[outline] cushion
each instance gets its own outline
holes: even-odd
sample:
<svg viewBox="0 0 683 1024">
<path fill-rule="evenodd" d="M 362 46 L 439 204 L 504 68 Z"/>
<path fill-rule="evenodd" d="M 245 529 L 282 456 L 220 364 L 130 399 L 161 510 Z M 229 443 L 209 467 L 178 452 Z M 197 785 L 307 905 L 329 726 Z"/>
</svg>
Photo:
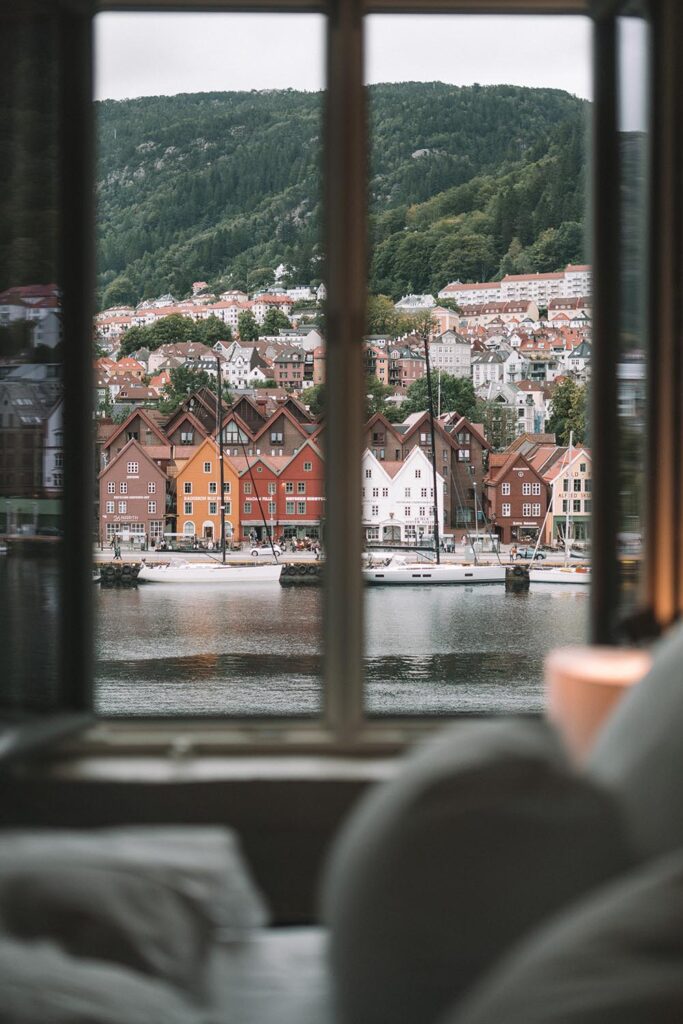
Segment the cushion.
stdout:
<svg viewBox="0 0 683 1024">
<path fill-rule="evenodd" d="M 27 863 L 33 856 L 42 861 L 48 853 L 52 863 L 105 866 L 144 878 L 150 878 L 169 887 L 192 902 L 221 933 L 222 939 L 243 938 L 253 929 L 268 924 L 268 914 L 265 902 L 253 880 L 242 856 L 237 835 L 232 830 L 215 827 L 157 826 L 131 826 L 106 829 L 82 831 L 47 830 L 43 831 L 19 830 L 0 830 L 0 876 L 19 862 Z"/>
<path fill-rule="evenodd" d="M 354 813 L 335 846 L 324 888 L 324 915 L 331 926 L 330 951 L 335 1000 L 340 1020 L 352 1024 L 427 1024 L 467 988 L 520 935 L 557 908 L 605 880 L 630 861 L 614 802 L 596 786 L 575 776 L 554 734 L 541 723 L 488 721 L 457 724 L 416 754 L 396 779 L 371 791 Z"/>
<path fill-rule="evenodd" d="M 93 960 L 77 960 L 49 943 L 24 943 L 0 938 L 0 1024 L 191 1024 L 199 1020 L 194 1009 L 179 998 L 175 990 L 127 969 Z"/>
<path fill-rule="evenodd" d="M 27 940 L 51 938 L 71 955 L 119 963 L 197 994 L 201 989 L 207 956 L 213 940 L 213 928 L 205 915 L 189 900 L 172 889 L 149 878 L 142 878 L 105 866 L 52 864 L 48 855 L 42 861 L 36 857 L 0 873 L 0 926 L 5 934 Z"/>
<path fill-rule="evenodd" d="M 683 625 L 677 625 L 655 646 L 653 667 L 646 677 L 625 695 L 599 736 L 586 767 L 591 776 L 618 796 L 634 844 L 642 857 L 656 856 L 683 847 L 683 814 L 679 812 L 683 776 Z"/>
<path fill-rule="evenodd" d="M 445 1015 L 439 1024 L 606 1024 L 679 1024 L 683 1019 L 683 852 L 678 852 L 611 883 L 547 925 L 518 947 L 453 1013 Z"/>
<path fill-rule="evenodd" d="M 264 905 L 241 861 L 234 836 L 220 829 L 164 828 L 132 828 L 87 832 L 7 832 L 0 834 L 0 927 L 7 933 L 21 939 L 49 938 L 73 955 L 113 961 L 178 985 L 197 995 L 201 991 L 208 949 L 215 938 L 242 939 L 265 920 Z"/>
</svg>

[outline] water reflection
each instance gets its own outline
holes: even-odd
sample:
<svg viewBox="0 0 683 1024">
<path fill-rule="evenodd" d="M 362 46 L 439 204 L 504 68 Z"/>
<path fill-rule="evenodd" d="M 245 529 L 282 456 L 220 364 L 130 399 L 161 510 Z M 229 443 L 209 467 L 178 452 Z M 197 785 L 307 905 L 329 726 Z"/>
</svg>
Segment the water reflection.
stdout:
<svg viewBox="0 0 683 1024">
<path fill-rule="evenodd" d="M 135 590 L 97 590 L 97 710 L 106 715 L 136 714 L 147 715 L 200 714 L 222 715 L 319 714 L 321 698 L 321 591 L 263 584 L 237 594 L 210 587 L 141 586 Z M 545 588 L 515 595 L 498 586 L 473 588 L 371 589 L 366 593 L 366 659 L 368 711 L 381 714 L 534 711 L 541 707 L 541 674 L 543 657 L 552 645 L 582 641 L 586 633 L 589 600 L 584 588 Z"/>
</svg>

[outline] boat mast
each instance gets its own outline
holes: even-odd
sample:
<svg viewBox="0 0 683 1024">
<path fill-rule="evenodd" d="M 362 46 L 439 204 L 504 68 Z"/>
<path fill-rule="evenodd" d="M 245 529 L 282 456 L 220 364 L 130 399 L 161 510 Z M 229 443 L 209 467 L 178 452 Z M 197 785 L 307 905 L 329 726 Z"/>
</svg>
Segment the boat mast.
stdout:
<svg viewBox="0 0 683 1024">
<path fill-rule="evenodd" d="M 572 463 L 573 431 L 570 431 L 568 458 L 568 466 L 567 477 L 568 481 L 567 494 L 567 504 L 565 522 L 565 565 L 569 563 L 570 541 L 569 535 L 570 527 L 570 503 L 572 499 Z"/>
<path fill-rule="evenodd" d="M 429 354 L 429 342 L 430 330 L 429 323 L 424 323 L 423 338 L 426 366 L 426 372 L 428 399 L 428 405 L 431 439 L 433 490 L 433 526 L 436 557 L 436 563 L 440 564 L 439 526 L 438 519 L 438 501 L 436 457 L 434 413 L 434 406 Z"/>
<path fill-rule="evenodd" d="M 225 510 L 224 471 L 223 437 L 222 416 L 223 409 L 222 404 L 222 386 L 220 357 L 216 355 L 217 377 L 217 394 L 216 413 L 218 446 L 219 450 L 220 496 L 219 500 L 220 522 L 220 539 L 223 563 L 226 562 Z"/>
</svg>

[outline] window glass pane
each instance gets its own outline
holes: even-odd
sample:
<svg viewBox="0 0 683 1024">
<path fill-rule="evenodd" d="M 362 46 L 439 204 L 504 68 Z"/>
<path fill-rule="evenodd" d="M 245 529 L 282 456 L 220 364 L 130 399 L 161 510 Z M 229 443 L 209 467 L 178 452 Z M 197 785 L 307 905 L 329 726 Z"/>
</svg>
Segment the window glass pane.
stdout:
<svg viewBox="0 0 683 1024">
<path fill-rule="evenodd" d="M 320 170 L 324 68 L 324 19 L 315 15 L 109 14 L 96 18 L 98 181 L 96 368 L 98 396 L 99 542 L 97 555 L 116 584 L 98 590 L 96 707 L 105 715 L 309 715 L 320 711 L 321 576 L 316 564 L 325 525 L 320 381 L 324 366 L 324 270 L 321 247 Z M 126 500 L 112 509 L 106 498 L 110 481 L 126 484 Z"/>
<path fill-rule="evenodd" d="M 620 337 L 621 357 L 618 367 L 618 403 L 620 432 L 619 551 L 623 587 L 621 591 L 624 612 L 628 613 L 636 601 L 641 576 L 646 426 L 645 414 L 647 360 L 647 275 L 642 272 L 647 263 L 647 231 L 648 89 L 649 28 L 643 17 L 620 17 L 617 22 L 619 99 L 621 231 L 621 307 L 622 313 Z"/>
<path fill-rule="evenodd" d="M 60 707 L 58 618 L 60 601 L 61 502 L 63 474 L 61 291 L 58 261 L 59 233 L 58 203 L 59 183 L 57 26 L 50 16 L 24 17 L 16 6 L 0 15 L 3 55 L 0 70 L 0 641 L 2 652 L 0 703 L 3 711 L 45 710 Z"/>
<path fill-rule="evenodd" d="M 585 640 L 588 617 L 591 459 L 586 436 L 586 400 L 591 358 L 591 268 L 587 265 L 585 239 L 587 118 L 590 95 L 590 24 L 582 18 L 394 16 L 368 17 L 366 77 L 371 138 L 369 303 L 365 357 L 368 393 L 362 475 L 362 517 L 365 540 L 367 709 L 380 714 L 534 711 L 542 706 L 542 659 L 552 646 Z"/>
</svg>

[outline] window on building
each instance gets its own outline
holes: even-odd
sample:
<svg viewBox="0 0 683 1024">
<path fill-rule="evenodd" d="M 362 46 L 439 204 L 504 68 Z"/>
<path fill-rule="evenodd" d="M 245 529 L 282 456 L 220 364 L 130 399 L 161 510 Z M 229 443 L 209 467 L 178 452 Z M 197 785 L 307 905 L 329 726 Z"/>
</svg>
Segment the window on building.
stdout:
<svg viewBox="0 0 683 1024">
<path fill-rule="evenodd" d="M 183 486 L 183 492 L 187 495 L 192 494 L 192 481 L 184 481 Z"/>
<path fill-rule="evenodd" d="M 365 472 L 365 478 L 367 479 L 371 479 L 372 477 L 372 470 L 370 469 L 366 469 Z"/>
<path fill-rule="evenodd" d="M 297 515 L 304 515 L 306 512 L 306 503 L 302 501 L 297 501 Z"/>
<path fill-rule="evenodd" d="M 121 494 L 127 494 L 128 490 L 128 486 L 126 481 L 121 481 L 119 486 L 119 490 Z"/>
<path fill-rule="evenodd" d="M 107 483 L 107 493 L 112 494 L 114 494 L 116 489 L 115 486 L 115 482 L 111 481 Z"/>
<path fill-rule="evenodd" d="M 530 492 L 534 495 L 540 495 L 541 493 L 541 484 L 538 482 L 536 482 L 532 484 L 532 492 Z"/>
<path fill-rule="evenodd" d="M 157 504 L 155 500 L 149 500 L 148 503 L 148 514 L 156 514 L 157 508 Z"/>
<path fill-rule="evenodd" d="M 527 496 L 531 494 L 531 482 L 526 482 L 522 484 L 522 495 Z"/>
<path fill-rule="evenodd" d="M 217 502 L 213 501 L 209 501 L 209 515 L 216 515 L 218 509 Z"/>
<path fill-rule="evenodd" d="M 306 483 L 304 482 L 298 482 L 297 485 L 297 493 L 301 494 L 305 494 L 306 490 Z"/>
<path fill-rule="evenodd" d="M 127 475 L 139 475 L 139 463 L 136 461 L 128 461 L 127 464 Z"/>
<path fill-rule="evenodd" d="M 114 513 L 115 509 L 115 502 L 113 501 L 107 501 L 106 504 L 106 510 L 107 514 L 111 514 Z"/>
<path fill-rule="evenodd" d="M 532 514 L 532 505 L 529 503 L 523 503 L 522 508 L 522 517 L 530 517 Z"/>
<path fill-rule="evenodd" d="M 147 489 L 149 494 L 155 494 L 156 492 L 156 483 L 157 482 L 151 481 L 147 483 L 149 484 Z"/>
<path fill-rule="evenodd" d="M 212 471 L 212 463 L 209 461 L 205 461 L 203 464 L 203 469 L 204 473 L 210 474 Z"/>
<path fill-rule="evenodd" d="M 502 517 L 506 518 L 511 516 L 511 503 L 502 503 L 501 509 L 501 513 Z"/>
<path fill-rule="evenodd" d="M 271 481 L 272 482 L 268 482 L 267 488 L 267 492 L 269 495 L 273 495 L 277 493 L 277 487 L 276 483 Z"/>
<path fill-rule="evenodd" d="M 574 479 L 573 484 L 573 489 L 576 493 L 577 492 L 581 491 L 582 487 L 582 481 L 579 479 Z"/>
<path fill-rule="evenodd" d="M 181 445 L 192 445 L 194 442 L 194 431 L 181 431 Z"/>
<path fill-rule="evenodd" d="M 421 476 L 421 471 L 420 469 L 416 469 L 415 472 L 415 478 L 419 479 Z"/>
<path fill-rule="evenodd" d="M 383 489 L 382 487 L 382 497 L 388 497 L 389 495 L 389 491 L 388 487 L 384 487 Z"/>
<path fill-rule="evenodd" d="M 541 503 L 532 503 L 532 516 L 541 516 Z"/>
<path fill-rule="evenodd" d="M 208 485 L 208 494 L 217 494 L 218 484 L 214 481 L 210 481 Z"/>
<path fill-rule="evenodd" d="M 501 492 L 503 496 L 510 495 L 511 491 L 511 486 L 510 482 L 503 482 L 501 486 Z"/>
<path fill-rule="evenodd" d="M 573 511 L 577 513 L 581 512 L 581 499 L 577 499 L 573 501 Z"/>
<path fill-rule="evenodd" d="M 294 493 L 294 483 L 290 481 L 286 481 L 285 484 L 285 492 L 286 494 L 290 494 Z"/>
<path fill-rule="evenodd" d="M 283 432 L 279 431 L 271 431 L 270 438 L 271 444 L 275 445 L 279 445 L 283 443 Z"/>
<path fill-rule="evenodd" d="M 192 501 L 184 501 L 184 515 L 192 515 L 193 511 L 193 505 Z"/>
<path fill-rule="evenodd" d="M 371 510 L 371 516 L 376 519 L 379 515 L 379 506 L 375 505 L 372 505 Z"/>
<path fill-rule="evenodd" d="M 290 516 L 295 514 L 295 501 L 286 501 L 285 506 L 286 515 Z"/>
<path fill-rule="evenodd" d="M 245 501 L 243 505 L 243 510 L 245 514 L 251 514 L 252 512 L 252 502 L 250 501 Z"/>
<path fill-rule="evenodd" d="M 119 514 L 126 513 L 127 511 L 127 502 L 125 501 L 119 501 L 118 506 L 118 512 Z"/>
<path fill-rule="evenodd" d="M 250 481 L 244 481 L 243 490 L 243 491 L 245 495 L 250 495 L 252 492 L 252 485 Z"/>
</svg>

